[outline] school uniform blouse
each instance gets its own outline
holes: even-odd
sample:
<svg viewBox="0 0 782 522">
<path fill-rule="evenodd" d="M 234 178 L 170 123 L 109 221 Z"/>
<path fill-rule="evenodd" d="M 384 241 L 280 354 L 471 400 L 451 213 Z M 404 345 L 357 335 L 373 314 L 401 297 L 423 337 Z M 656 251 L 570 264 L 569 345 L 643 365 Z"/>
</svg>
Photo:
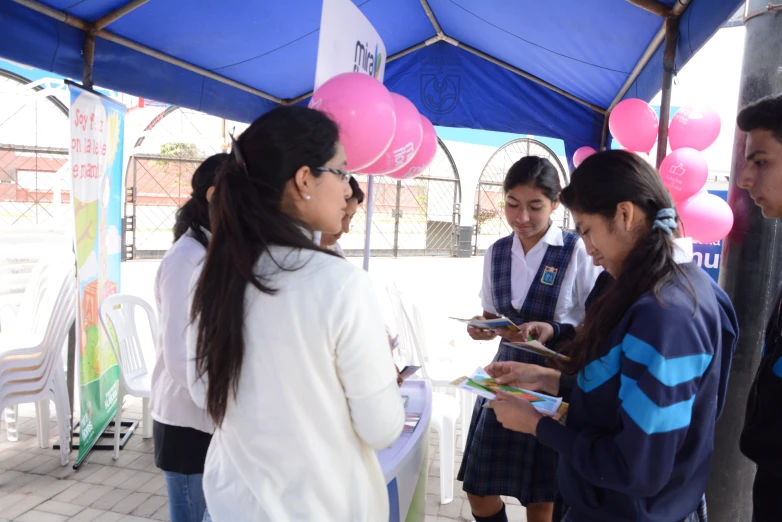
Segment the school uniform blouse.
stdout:
<svg viewBox="0 0 782 522">
<path fill-rule="evenodd" d="M 160 264 L 155 281 L 155 297 L 159 319 L 159 334 L 158 351 L 152 377 L 150 406 L 152 418 L 159 423 L 171 426 L 190 428 L 209 434 L 214 431 L 214 426 L 203 408 L 198 406 L 193 402 L 188 389 L 186 332 L 189 321 L 189 302 L 190 280 L 205 256 L 206 250 L 190 230 L 170 247 Z M 208 238 L 209 232 L 204 230 Z"/>
<path fill-rule="evenodd" d="M 340 258 L 319 252 L 274 247 L 257 262 L 256 273 L 268 274 L 270 286 L 278 290 L 275 295 L 264 294 L 248 284 L 245 298 L 244 357 L 236 396 L 230 395 L 223 425 L 216 430 L 208 451 L 203 484 L 208 509 L 214 522 L 255 521 L 292 521 L 387 522 L 389 515 L 388 489 L 375 451 L 391 446 L 401 433 L 405 416 L 381 311 L 368 274 Z M 204 404 L 204 381 L 194 379 L 194 367 L 190 364 L 191 393 L 196 401 Z M 191 326 L 187 337 L 191 360 L 195 353 L 195 328 Z M 294 271 L 279 271 L 273 260 L 301 268 Z"/>
<path fill-rule="evenodd" d="M 602 268 L 594 266 L 590 257 L 587 253 L 583 241 L 579 238 L 576 244 L 569 264 L 566 271 L 558 277 L 564 277 L 558 301 L 555 308 L 554 322 L 576 325 L 581 324 L 585 316 L 584 305 Z M 512 305 L 516 310 L 520 310 L 543 260 L 548 246 L 563 246 L 562 228 L 552 225 L 538 243 L 526 254 L 517 235 L 513 235 L 511 273 L 511 289 Z M 483 281 L 479 295 L 484 311 L 495 315 L 499 315 L 494 306 L 492 298 L 492 255 L 494 244 L 487 249 L 484 259 Z"/>
</svg>

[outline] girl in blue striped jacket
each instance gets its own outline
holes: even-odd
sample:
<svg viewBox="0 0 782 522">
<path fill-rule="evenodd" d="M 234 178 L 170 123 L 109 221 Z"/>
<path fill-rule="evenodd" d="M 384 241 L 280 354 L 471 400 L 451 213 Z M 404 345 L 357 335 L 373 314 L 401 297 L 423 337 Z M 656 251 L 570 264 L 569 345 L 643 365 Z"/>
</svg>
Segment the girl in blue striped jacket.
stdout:
<svg viewBox="0 0 782 522">
<path fill-rule="evenodd" d="M 562 191 L 561 201 L 570 209 L 588 250 L 616 280 L 588 308 L 585 320 L 568 349 L 570 360 L 564 372 L 577 375 L 570 393 L 560 389 L 564 383 L 556 371 L 542 368 L 538 373 L 550 375 L 549 384 L 538 387 L 568 397 L 570 404 L 566 426 L 540 415 L 528 402 L 502 393 L 493 404 L 498 420 L 507 428 L 537 436 L 538 441 L 559 454 L 558 483 L 567 510 L 563 518 L 569 522 L 689 522 L 704 518 L 696 512 L 707 485 L 713 448 L 714 424 L 723 402 L 732 352 L 738 331 L 735 313 L 729 299 L 691 259 L 693 255 L 673 246 L 679 223 L 670 196 L 656 171 L 635 154 L 613 150 L 590 157 L 573 173 L 570 185 Z"/>
</svg>

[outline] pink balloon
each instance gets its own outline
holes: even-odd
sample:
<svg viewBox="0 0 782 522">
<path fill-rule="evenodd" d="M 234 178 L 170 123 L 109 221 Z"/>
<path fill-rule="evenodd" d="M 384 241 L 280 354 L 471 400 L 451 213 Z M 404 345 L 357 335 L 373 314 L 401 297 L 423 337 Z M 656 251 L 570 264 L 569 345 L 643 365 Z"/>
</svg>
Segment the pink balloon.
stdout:
<svg viewBox="0 0 782 522">
<path fill-rule="evenodd" d="M 703 154 L 697 150 L 690 148 L 681 148 L 674 151 L 663 160 L 659 170 L 664 184 L 669 190 L 674 201 L 678 202 L 683 201 L 699 192 L 704 186 L 708 179 L 708 164 Z"/>
<path fill-rule="evenodd" d="M 705 150 L 715 142 L 720 134 L 721 124 L 720 118 L 716 111 L 705 107 L 698 107 L 686 106 L 679 109 L 675 114 L 669 125 L 669 143 L 673 150 L 687 147 L 701 151 Z"/>
<path fill-rule="evenodd" d="M 420 115 L 414 104 L 404 97 L 395 93 L 390 93 L 394 103 L 396 118 L 396 130 L 391 144 L 379 159 L 371 165 L 361 170 L 362 173 L 379 175 L 386 174 L 402 169 L 412 161 L 421 145 L 423 134 L 422 124 Z"/>
<path fill-rule="evenodd" d="M 423 130 L 423 137 L 421 145 L 413 160 L 406 166 L 393 172 L 388 174 L 388 176 L 397 179 L 409 179 L 422 174 L 435 158 L 437 152 L 438 144 L 435 128 L 427 118 L 422 115 L 420 117 Z"/>
<path fill-rule="evenodd" d="M 393 99 L 384 85 L 372 76 L 360 73 L 344 73 L 328 80 L 312 96 L 309 107 L 324 112 L 336 122 L 340 130 L 340 136 L 348 161 L 347 170 L 358 171 L 376 162 L 388 148 L 393 139 L 396 127 L 396 118 Z"/>
<path fill-rule="evenodd" d="M 594 148 L 587 146 L 583 146 L 575 151 L 573 158 L 573 163 L 576 168 L 588 157 L 596 153 L 596 151 Z"/>
<path fill-rule="evenodd" d="M 659 122 L 656 114 L 649 104 L 639 99 L 628 99 L 618 103 L 611 112 L 609 119 L 609 126 L 611 133 L 623 147 L 631 151 L 648 153 L 653 147 L 657 137 Z"/>
<path fill-rule="evenodd" d="M 720 197 L 707 193 L 700 192 L 677 205 L 677 211 L 684 225 L 683 233 L 702 243 L 714 243 L 726 237 L 733 227 L 734 217 L 730 206 Z"/>
</svg>

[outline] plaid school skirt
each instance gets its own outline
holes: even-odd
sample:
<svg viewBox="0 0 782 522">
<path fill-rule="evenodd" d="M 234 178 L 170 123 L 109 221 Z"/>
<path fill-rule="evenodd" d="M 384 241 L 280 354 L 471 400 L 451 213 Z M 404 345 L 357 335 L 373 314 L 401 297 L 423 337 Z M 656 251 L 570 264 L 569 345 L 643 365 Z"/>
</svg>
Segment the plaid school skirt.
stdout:
<svg viewBox="0 0 782 522">
<path fill-rule="evenodd" d="M 457 478 L 463 482 L 463 490 L 467 493 L 479 496 L 507 496 L 517 498 L 522 505 L 554 502 L 557 494 L 557 452 L 539 443 L 534 436 L 505 429 L 498 421 L 492 409 L 482 407 L 490 401 L 478 397 L 475 405 L 466 442 L 463 459 Z M 541 364 L 543 358 L 517 349 L 500 346 L 494 361 L 515 361 Z"/>
</svg>

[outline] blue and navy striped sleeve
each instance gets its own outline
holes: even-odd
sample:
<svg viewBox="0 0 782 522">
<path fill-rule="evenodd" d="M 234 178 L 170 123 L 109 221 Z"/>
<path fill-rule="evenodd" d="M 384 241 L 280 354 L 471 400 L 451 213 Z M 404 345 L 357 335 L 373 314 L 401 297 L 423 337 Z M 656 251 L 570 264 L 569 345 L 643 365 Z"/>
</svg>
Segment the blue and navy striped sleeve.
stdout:
<svg viewBox="0 0 782 522">
<path fill-rule="evenodd" d="M 616 378 L 619 377 L 619 431 L 604 431 L 593 429 L 578 431 L 559 425 L 550 419 L 542 419 L 537 430 L 538 439 L 566 456 L 577 472 L 594 485 L 639 497 L 653 497 L 665 486 L 671 475 L 675 459 L 693 419 L 694 405 L 704 375 L 712 362 L 714 351 L 708 332 L 714 329 L 693 317 L 693 304 L 664 306 L 652 298 L 634 306 L 624 336 L 605 356 L 591 363 L 579 374 L 578 387 L 586 403 L 599 402 L 605 393 L 606 402 L 616 399 Z M 709 414 L 712 418 L 698 418 L 697 422 L 714 422 L 714 407 Z M 713 385 L 710 393 L 716 395 Z"/>
</svg>

